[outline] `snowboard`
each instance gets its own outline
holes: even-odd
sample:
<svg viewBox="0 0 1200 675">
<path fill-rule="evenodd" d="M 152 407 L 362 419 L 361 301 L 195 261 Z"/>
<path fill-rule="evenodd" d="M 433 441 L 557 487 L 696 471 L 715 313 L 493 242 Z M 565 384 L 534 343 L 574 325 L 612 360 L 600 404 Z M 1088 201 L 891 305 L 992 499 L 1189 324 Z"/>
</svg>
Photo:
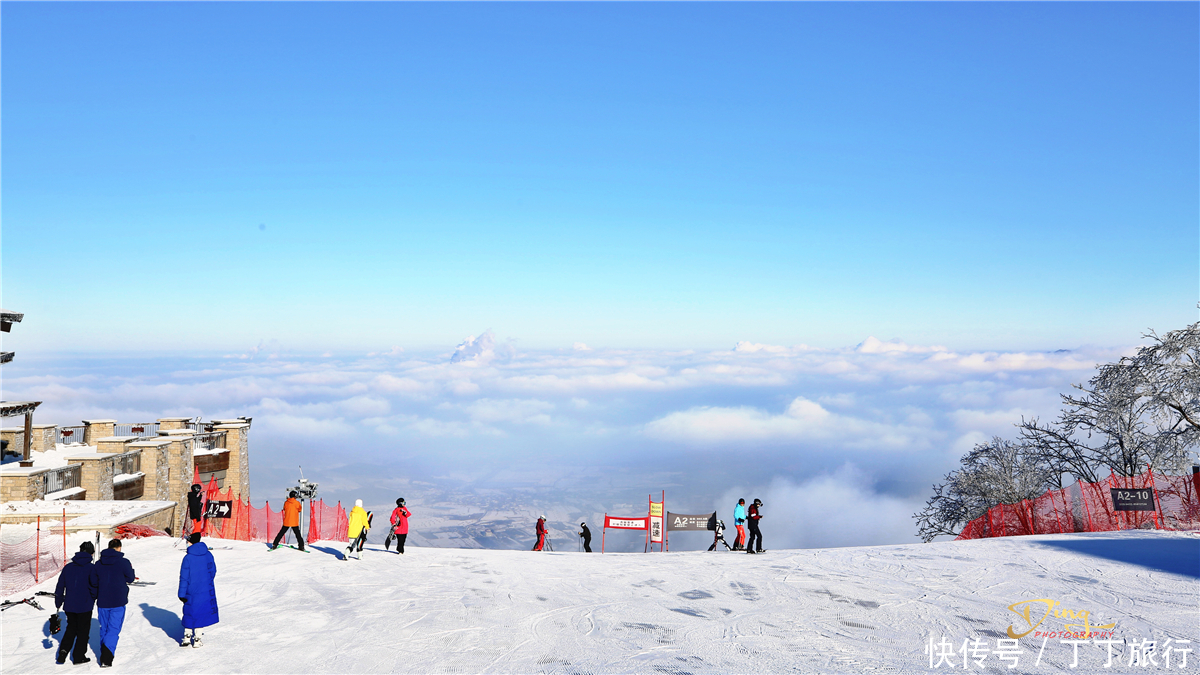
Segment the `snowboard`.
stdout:
<svg viewBox="0 0 1200 675">
<path fill-rule="evenodd" d="M 279 548 L 285 547 L 307 553 L 312 552 L 308 549 L 300 549 L 294 545 L 286 544 L 282 544 L 277 547 L 273 549 L 267 549 L 270 551 L 276 550 Z"/>
</svg>

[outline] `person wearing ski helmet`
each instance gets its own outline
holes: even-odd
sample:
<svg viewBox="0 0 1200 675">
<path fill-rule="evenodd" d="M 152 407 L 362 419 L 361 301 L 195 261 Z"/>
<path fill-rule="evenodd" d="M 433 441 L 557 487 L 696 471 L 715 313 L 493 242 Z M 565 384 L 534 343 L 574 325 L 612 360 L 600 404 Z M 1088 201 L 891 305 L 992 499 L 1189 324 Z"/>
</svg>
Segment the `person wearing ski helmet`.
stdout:
<svg viewBox="0 0 1200 675">
<path fill-rule="evenodd" d="M 203 504 L 203 496 L 202 492 L 203 488 L 200 484 L 193 484 L 187 497 L 188 503 L 188 511 L 189 517 L 192 522 L 191 532 L 202 532 L 203 528 L 203 517 L 204 513 Z"/>
<path fill-rule="evenodd" d="M 759 521 L 762 517 L 761 508 L 763 505 L 762 501 L 756 498 L 748 510 L 749 540 L 746 545 L 747 553 L 752 554 L 765 552 L 762 546 L 762 536 L 759 527 Z"/>
<path fill-rule="evenodd" d="M 546 519 L 545 515 L 541 515 L 538 520 L 536 526 L 536 530 L 537 540 L 532 550 L 535 551 L 542 551 L 545 545 L 546 537 Z"/>
<path fill-rule="evenodd" d="M 219 623 L 219 617 L 215 586 L 216 567 L 214 557 L 206 544 L 201 541 L 201 534 L 197 531 L 188 536 L 189 546 L 181 564 L 179 585 L 177 595 L 183 605 L 182 625 L 184 629 L 184 636 L 179 646 L 198 648 L 203 646 L 201 629 Z"/>
<path fill-rule="evenodd" d="M 296 537 L 298 550 L 305 551 L 305 545 L 300 528 L 300 516 L 302 509 L 302 505 L 298 498 L 298 493 L 292 490 L 283 507 L 283 523 L 270 549 L 276 549 L 290 527 Z"/>
<path fill-rule="evenodd" d="M 55 603 L 56 613 L 61 607 L 66 613 L 67 625 L 59 646 L 56 657 L 56 664 L 64 664 L 69 654 L 75 665 L 90 662 L 86 654 L 92 619 L 92 611 L 99 594 L 99 584 L 98 573 L 92 561 L 95 549 L 91 542 L 85 540 L 70 562 L 60 572 L 55 591 Z"/>
<path fill-rule="evenodd" d="M 593 552 L 590 547 L 591 533 L 585 522 L 580 522 L 581 531 L 577 535 L 582 538 L 584 551 L 589 553 Z"/>
<path fill-rule="evenodd" d="M 406 507 L 406 501 L 402 498 L 396 499 L 396 506 L 391 515 L 390 521 L 392 527 L 385 541 L 385 550 L 389 549 L 390 543 L 393 539 L 397 542 L 397 554 L 404 554 L 404 548 L 408 532 L 408 520 L 410 516 L 410 512 Z"/>
<path fill-rule="evenodd" d="M 362 500 L 358 499 L 349 515 L 348 530 L 348 539 L 350 543 L 347 556 L 357 551 L 357 558 L 361 560 L 363 547 L 365 543 L 370 524 L 368 514 L 362 505 Z"/>
<path fill-rule="evenodd" d="M 733 550 L 744 550 L 746 539 L 744 524 L 746 520 L 745 499 L 740 497 L 734 511 L 734 521 L 737 533 Z"/>
</svg>

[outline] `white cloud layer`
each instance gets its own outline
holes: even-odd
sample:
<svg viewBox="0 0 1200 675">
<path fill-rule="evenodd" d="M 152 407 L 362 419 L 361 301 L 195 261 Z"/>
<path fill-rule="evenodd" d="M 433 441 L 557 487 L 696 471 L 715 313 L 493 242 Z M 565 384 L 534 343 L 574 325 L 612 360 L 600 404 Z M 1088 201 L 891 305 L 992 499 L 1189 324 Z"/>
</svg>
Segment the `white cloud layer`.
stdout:
<svg viewBox="0 0 1200 675">
<path fill-rule="evenodd" d="M 521 352 L 487 332 L 463 341 L 449 356 L 393 351 L 355 358 L 289 356 L 273 343 L 221 359 L 175 357 L 169 361 L 92 358 L 59 361 L 24 358 L 5 367 L 5 399 L 44 401 L 36 421 L 69 424 L 94 417 L 146 422 L 165 415 L 254 416 L 256 481 L 274 482 L 273 467 L 287 477 L 297 462 L 322 463 L 331 471 L 354 471 L 353 481 L 379 481 L 396 473 L 411 478 L 459 476 L 458 480 L 553 482 L 586 469 L 611 489 L 654 490 L 663 486 L 642 485 L 648 475 L 668 476 L 675 492 L 716 495 L 738 480 L 779 494 L 771 500 L 808 508 L 800 489 L 893 510 L 924 492 L 974 443 L 996 434 L 1007 435 L 1019 417 L 1049 416 L 1058 412 L 1058 394 L 1091 376 L 1095 364 L 1116 359 L 1119 350 L 1056 352 L 960 352 L 869 338 L 852 348 L 781 347 L 740 341 L 734 349 L 713 352 L 591 349 L 579 343 L 569 349 Z M 897 531 L 911 537 L 910 512 L 869 522 L 857 532 Z M 571 491 L 572 498 L 587 499 L 587 485 Z M 837 469 L 849 457 L 859 473 Z M 831 528 L 820 541 L 834 541 L 837 528 Z"/>
</svg>

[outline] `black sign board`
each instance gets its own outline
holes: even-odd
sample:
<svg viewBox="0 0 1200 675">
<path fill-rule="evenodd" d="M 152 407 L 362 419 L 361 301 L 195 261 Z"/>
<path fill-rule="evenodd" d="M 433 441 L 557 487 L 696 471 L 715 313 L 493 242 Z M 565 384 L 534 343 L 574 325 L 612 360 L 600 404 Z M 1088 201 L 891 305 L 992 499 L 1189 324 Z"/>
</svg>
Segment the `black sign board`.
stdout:
<svg viewBox="0 0 1200 675">
<path fill-rule="evenodd" d="M 667 518 L 666 529 L 669 531 L 691 530 L 692 531 L 710 531 L 715 530 L 716 516 L 716 512 L 705 514 L 696 515 L 678 514 L 667 512 Z"/>
<path fill-rule="evenodd" d="M 230 518 L 232 513 L 232 501 L 208 501 L 204 517 L 207 518 Z"/>
<path fill-rule="evenodd" d="M 1111 494 L 1115 511 L 1155 511 L 1154 491 L 1150 488 L 1129 489 L 1111 488 Z"/>
</svg>

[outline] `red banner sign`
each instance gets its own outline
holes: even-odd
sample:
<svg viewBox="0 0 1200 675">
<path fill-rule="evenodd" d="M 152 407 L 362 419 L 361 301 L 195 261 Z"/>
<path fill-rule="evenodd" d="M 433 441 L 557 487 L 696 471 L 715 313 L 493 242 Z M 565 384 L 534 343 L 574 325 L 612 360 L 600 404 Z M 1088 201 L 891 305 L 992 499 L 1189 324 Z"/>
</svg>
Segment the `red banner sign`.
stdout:
<svg viewBox="0 0 1200 675">
<path fill-rule="evenodd" d="M 626 518 L 607 516 L 605 516 L 604 528 L 639 530 L 648 530 L 649 517 L 635 518 Z"/>
</svg>

